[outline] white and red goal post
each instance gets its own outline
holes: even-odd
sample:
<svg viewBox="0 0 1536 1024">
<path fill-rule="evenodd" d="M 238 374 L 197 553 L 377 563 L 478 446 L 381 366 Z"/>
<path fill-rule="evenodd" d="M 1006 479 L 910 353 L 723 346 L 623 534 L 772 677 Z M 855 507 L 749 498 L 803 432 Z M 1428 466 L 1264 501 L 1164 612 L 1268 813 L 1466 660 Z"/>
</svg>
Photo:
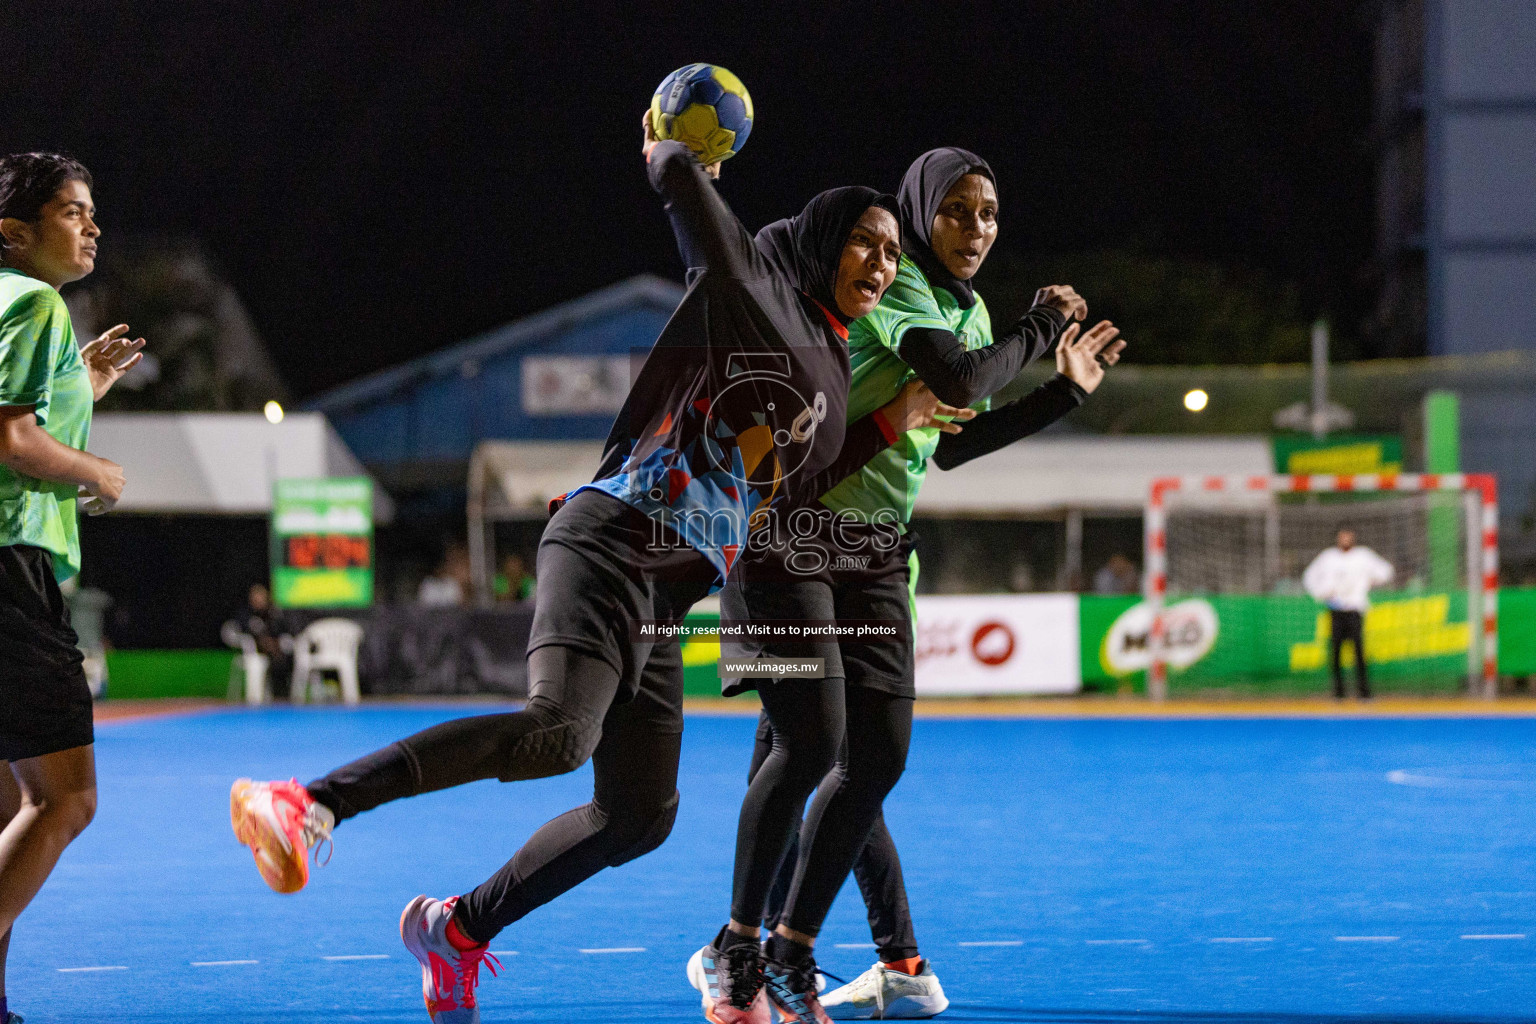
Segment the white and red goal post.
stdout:
<svg viewBox="0 0 1536 1024">
<path fill-rule="evenodd" d="M 1469 674 L 1471 691 L 1492 698 L 1497 690 L 1498 618 L 1498 515 L 1496 478 L 1490 474 L 1433 474 L 1404 473 L 1373 475 L 1278 475 L 1162 477 L 1151 481 L 1144 521 L 1144 595 L 1151 614 L 1147 692 L 1152 699 L 1165 699 L 1168 693 L 1168 661 L 1166 655 L 1164 609 L 1169 593 L 1169 506 L 1182 499 L 1194 501 L 1266 501 L 1277 505 L 1286 496 L 1325 495 L 1429 495 L 1448 492 L 1461 494 L 1467 510 L 1465 536 L 1465 584 L 1467 588 Z M 1476 622 L 1481 621 L 1481 644 L 1477 644 Z"/>
</svg>

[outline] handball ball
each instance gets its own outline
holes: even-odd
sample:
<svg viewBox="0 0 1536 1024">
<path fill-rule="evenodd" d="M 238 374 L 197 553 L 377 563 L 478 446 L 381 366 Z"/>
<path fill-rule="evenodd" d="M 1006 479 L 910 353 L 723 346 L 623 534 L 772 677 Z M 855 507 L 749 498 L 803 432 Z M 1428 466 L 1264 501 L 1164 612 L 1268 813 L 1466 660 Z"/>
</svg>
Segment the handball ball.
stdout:
<svg viewBox="0 0 1536 1024">
<path fill-rule="evenodd" d="M 693 63 L 678 69 L 664 79 L 653 96 L 650 108 L 651 127 L 657 139 L 680 141 L 695 153 L 701 163 L 708 165 L 735 155 L 747 140 L 753 124 L 753 106 L 751 98 L 741 81 L 725 68 L 705 63 Z"/>
</svg>

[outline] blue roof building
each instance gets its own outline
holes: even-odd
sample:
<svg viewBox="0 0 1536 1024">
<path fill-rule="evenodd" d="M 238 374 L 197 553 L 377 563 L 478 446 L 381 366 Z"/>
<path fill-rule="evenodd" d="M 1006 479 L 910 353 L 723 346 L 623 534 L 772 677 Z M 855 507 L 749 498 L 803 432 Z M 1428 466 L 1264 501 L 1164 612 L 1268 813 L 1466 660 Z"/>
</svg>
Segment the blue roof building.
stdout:
<svg viewBox="0 0 1536 1024">
<path fill-rule="evenodd" d="M 419 359 L 365 377 L 309 400 L 303 408 L 325 413 L 352 451 L 388 486 L 403 490 L 462 489 L 471 452 L 482 439 L 600 440 L 606 437 L 642 356 L 649 351 L 685 292 L 680 285 L 644 274 L 546 310 Z"/>
</svg>

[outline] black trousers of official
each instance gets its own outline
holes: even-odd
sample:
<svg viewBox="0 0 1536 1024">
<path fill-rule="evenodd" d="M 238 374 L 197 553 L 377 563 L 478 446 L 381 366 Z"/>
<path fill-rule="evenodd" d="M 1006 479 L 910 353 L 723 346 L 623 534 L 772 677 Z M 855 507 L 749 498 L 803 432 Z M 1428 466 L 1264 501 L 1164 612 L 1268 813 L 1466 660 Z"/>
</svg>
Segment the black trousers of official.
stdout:
<svg viewBox="0 0 1536 1024">
<path fill-rule="evenodd" d="M 1332 674 L 1335 697 L 1341 698 L 1345 696 L 1342 662 L 1342 649 L 1345 642 L 1350 642 L 1354 645 L 1356 675 L 1358 694 L 1362 699 L 1370 696 L 1363 632 L 1363 615 L 1360 611 L 1331 610 L 1331 633 L 1330 650 Z"/>
</svg>

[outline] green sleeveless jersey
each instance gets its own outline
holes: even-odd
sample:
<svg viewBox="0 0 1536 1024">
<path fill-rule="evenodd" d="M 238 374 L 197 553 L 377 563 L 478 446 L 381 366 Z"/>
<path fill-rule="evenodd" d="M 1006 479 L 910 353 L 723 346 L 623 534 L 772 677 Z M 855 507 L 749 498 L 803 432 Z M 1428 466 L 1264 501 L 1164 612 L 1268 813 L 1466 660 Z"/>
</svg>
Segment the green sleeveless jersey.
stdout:
<svg viewBox="0 0 1536 1024">
<path fill-rule="evenodd" d="M 87 446 L 94 401 L 90 379 L 77 345 L 67 308 L 60 294 L 48 285 L 9 268 L 0 268 L 0 406 L 34 406 L 37 422 L 56 441 L 82 451 Z M 61 582 L 79 572 L 80 554 L 76 501 L 77 487 L 71 484 L 40 480 L 0 466 L 0 546 L 31 545 L 51 551 L 56 578 Z"/>
<path fill-rule="evenodd" d="M 903 254 L 895 280 L 873 313 L 850 323 L 848 341 L 851 375 L 847 412 L 849 423 L 873 412 L 893 399 L 902 386 L 917 375 L 897 354 L 904 332 L 915 327 L 946 330 L 957 336 L 968 351 L 993 343 L 990 316 L 979 294 L 971 308 L 962 310 L 949 290 L 933 288 L 919 267 Z M 899 440 L 821 497 L 821 502 L 834 511 L 855 511 L 863 522 L 883 511 L 886 518 L 894 512 L 903 526 L 910 520 L 916 498 L 926 474 L 927 461 L 936 449 L 941 433 L 936 427 L 907 431 Z M 973 407 L 985 411 L 990 400 L 984 399 Z"/>
</svg>

